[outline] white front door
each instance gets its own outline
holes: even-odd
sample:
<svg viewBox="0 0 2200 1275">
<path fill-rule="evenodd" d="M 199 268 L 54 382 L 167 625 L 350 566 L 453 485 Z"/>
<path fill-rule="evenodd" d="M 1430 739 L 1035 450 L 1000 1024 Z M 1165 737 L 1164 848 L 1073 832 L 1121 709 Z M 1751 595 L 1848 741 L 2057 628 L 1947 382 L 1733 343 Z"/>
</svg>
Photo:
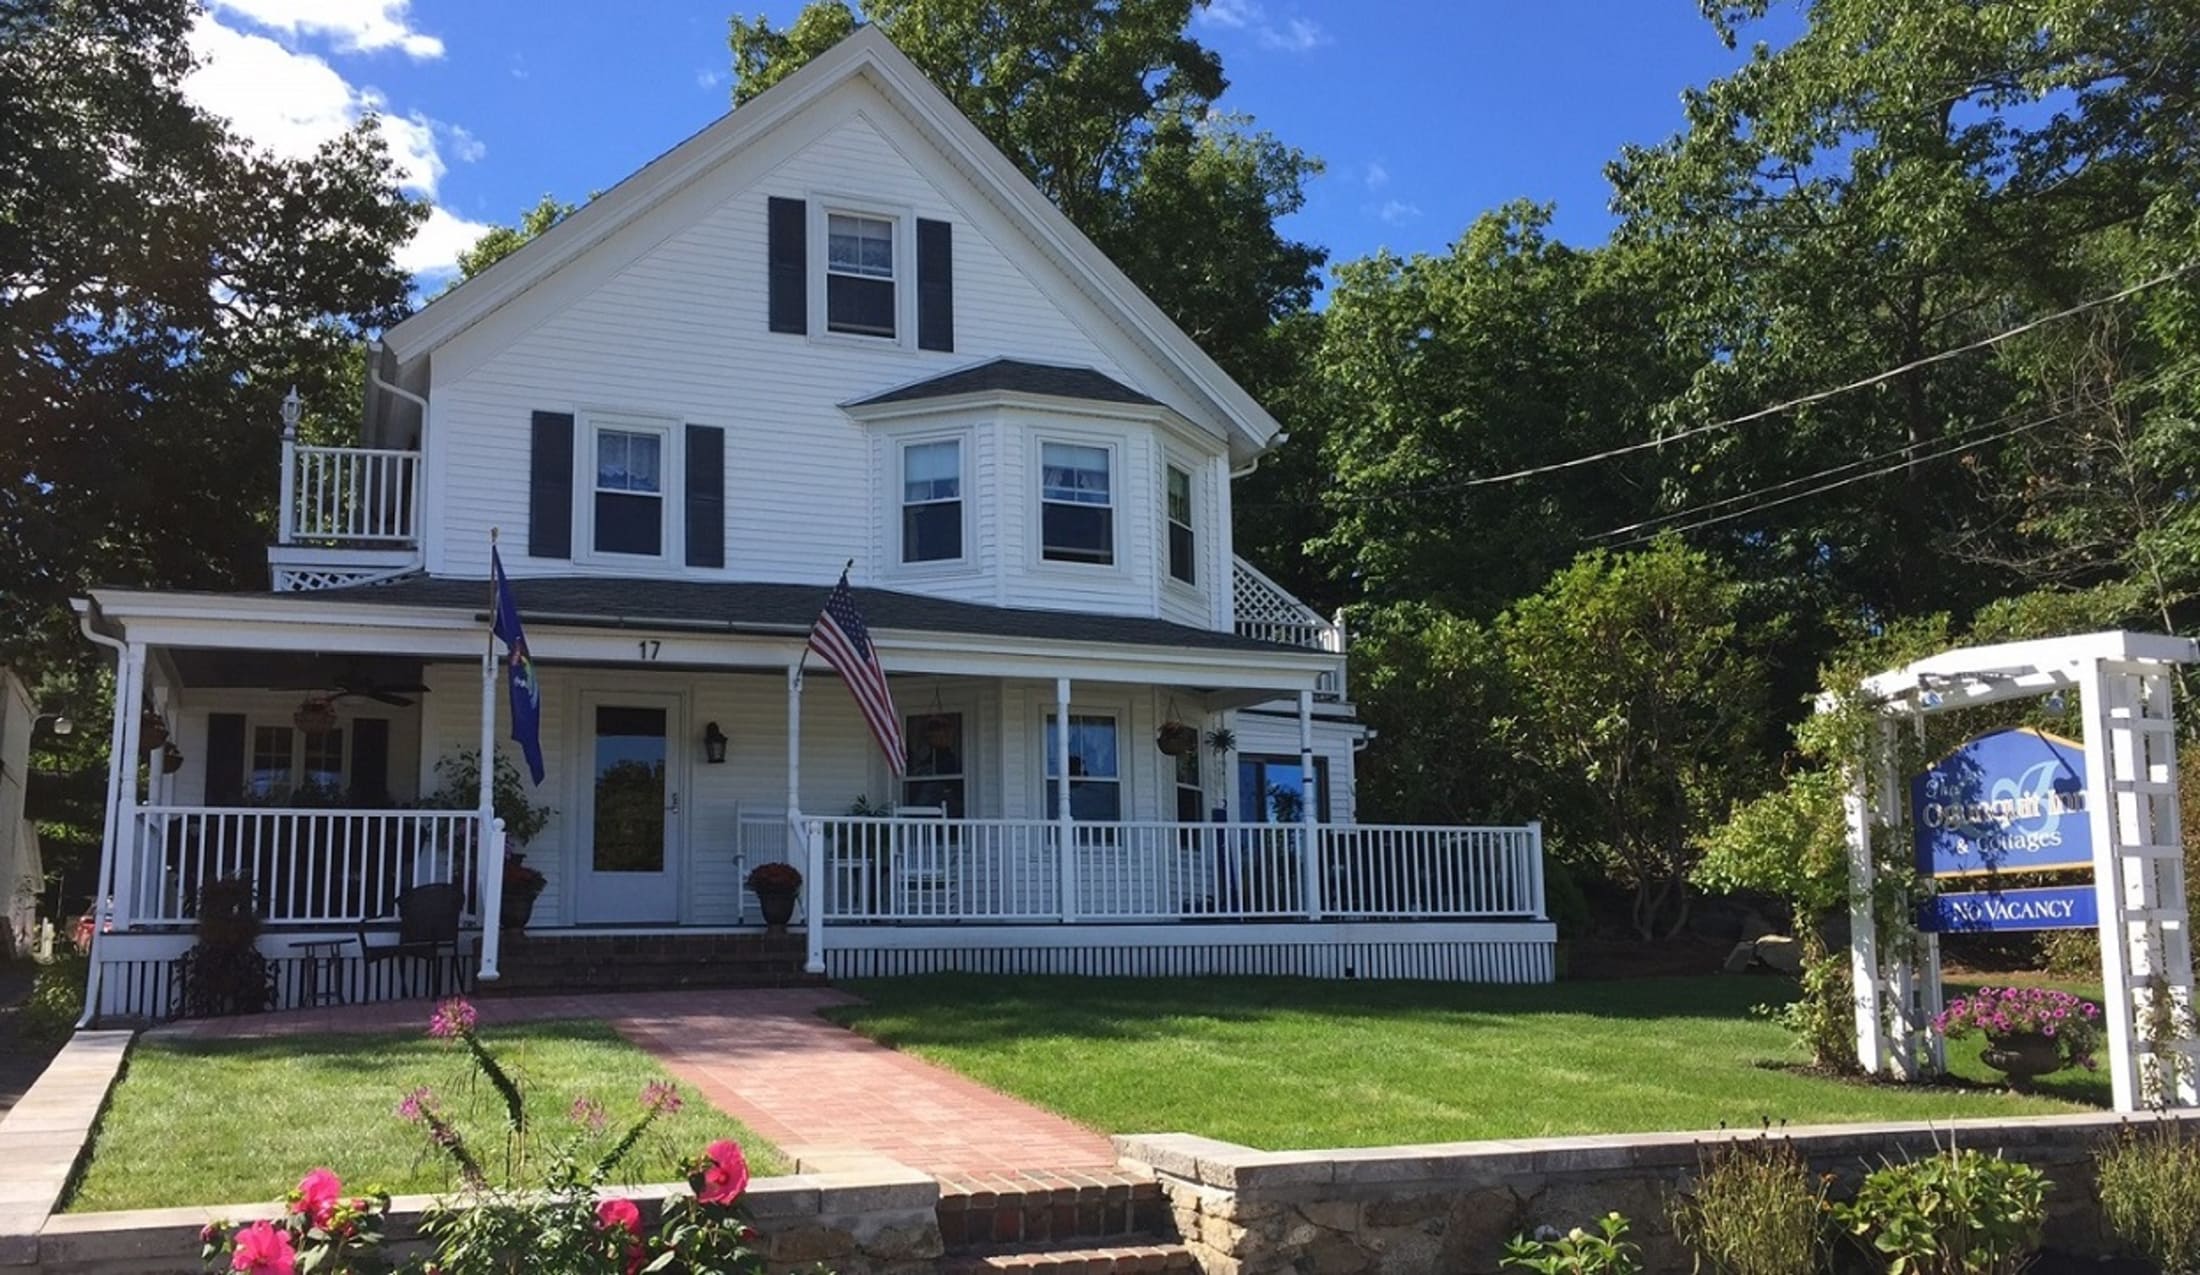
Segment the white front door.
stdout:
<svg viewBox="0 0 2200 1275">
<path fill-rule="evenodd" d="M 681 700 L 677 695 L 606 691 L 582 694 L 579 793 L 580 867 L 575 919 L 583 923 L 669 923 L 679 919 L 678 881 L 684 846 L 682 792 L 685 770 Z"/>
</svg>

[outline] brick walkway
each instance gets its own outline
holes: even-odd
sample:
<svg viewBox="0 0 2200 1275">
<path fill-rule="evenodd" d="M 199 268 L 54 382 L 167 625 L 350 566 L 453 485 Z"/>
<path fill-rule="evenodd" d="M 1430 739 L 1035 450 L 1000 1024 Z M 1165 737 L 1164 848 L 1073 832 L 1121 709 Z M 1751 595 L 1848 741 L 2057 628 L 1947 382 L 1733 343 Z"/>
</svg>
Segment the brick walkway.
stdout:
<svg viewBox="0 0 2200 1275">
<path fill-rule="evenodd" d="M 887 1049 L 816 1016 L 821 1008 L 854 1002 L 842 992 L 806 988 L 495 998 L 475 1002 L 485 1024 L 572 1019 L 604 1020 L 715 1105 L 792 1156 L 849 1149 L 881 1153 L 927 1172 L 956 1178 L 1114 1168 L 1114 1154 L 1108 1138 L 924 1061 Z M 237 1038 L 422 1029 L 431 1005 L 423 1000 L 191 1021 L 158 1029 L 165 1036 Z"/>
</svg>

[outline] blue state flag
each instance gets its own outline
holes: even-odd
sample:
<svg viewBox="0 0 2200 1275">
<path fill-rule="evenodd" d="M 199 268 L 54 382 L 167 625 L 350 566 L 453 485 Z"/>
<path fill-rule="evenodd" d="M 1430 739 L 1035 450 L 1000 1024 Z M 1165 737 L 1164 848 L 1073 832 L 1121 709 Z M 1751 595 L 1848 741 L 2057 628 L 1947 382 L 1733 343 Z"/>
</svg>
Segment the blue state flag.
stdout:
<svg viewBox="0 0 2200 1275">
<path fill-rule="evenodd" d="M 508 684 L 512 719 L 511 738 L 521 746 L 533 783 L 539 786 L 546 774 L 539 737 L 540 692 L 517 607 L 496 549 L 492 545 L 492 570 L 495 600 L 493 634 L 507 646 Z"/>
</svg>

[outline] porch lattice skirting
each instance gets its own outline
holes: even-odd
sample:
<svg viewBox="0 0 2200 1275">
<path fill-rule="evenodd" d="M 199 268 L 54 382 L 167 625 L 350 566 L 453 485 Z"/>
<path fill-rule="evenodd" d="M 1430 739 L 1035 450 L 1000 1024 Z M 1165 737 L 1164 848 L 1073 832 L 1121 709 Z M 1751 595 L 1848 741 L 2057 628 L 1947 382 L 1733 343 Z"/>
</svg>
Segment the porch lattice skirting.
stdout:
<svg viewBox="0 0 2200 1275">
<path fill-rule="evenodd" d="M 1338 924 L 1325 938 L 1307 934 L 1308 926 L 1189 926 L 1027 930 L 1023 935 L 997 928 L 961 936 L 948 927 L 827 929 L 826 974 L 839 980 L 949 972 L 1117 977 L 1277 976 L 1529 984 L 1552 982 L 1555 976 L 1555 935 L 1550 924 Z"/>
</svg>

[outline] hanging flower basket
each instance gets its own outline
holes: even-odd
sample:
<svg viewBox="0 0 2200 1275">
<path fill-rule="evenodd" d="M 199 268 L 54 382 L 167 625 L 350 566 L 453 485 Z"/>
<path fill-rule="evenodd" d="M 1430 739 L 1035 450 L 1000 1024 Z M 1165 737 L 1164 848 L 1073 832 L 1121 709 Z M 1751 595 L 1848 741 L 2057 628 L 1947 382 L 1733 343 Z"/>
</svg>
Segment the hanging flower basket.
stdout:
<svg viewBox="0 0 2200 1275">
<path fill-rule="evenodd" d="M 1200 740 L 1197 729 L 1183 722 L 1169 721 L 1163 723 L 1157 731 L 1156 744 L 1159 751 L 1168 756 L 1179 757 L 1194 754 L 1198 749 Z"/>
<path fill-rule="evenodd" d="M 157 713 L 147 710 L 141 716 L 140 733 L 140 746 L 144 753 L 148 756 L 163 749 L 167 744 L 169 736 L 168 726 Z"/>
<path fill-rule="evenodd" d="M 936 751 L 950 749 L 955 745 L 957 732 L 954 721 L 946 714 L 936 713 L 925 718 L 922 728 L 923 737 L 927 745 Z"/>
<path fill-rule="evenodd" d="M 336 729 L 336 706 L 328 701 L 327 697 L 319 695 L 309 695 L 298 706 L 298 711 L 290 715 L 290 724 L 309 735 L 315 735 Z"/>
<path fill-rule="evenodd" d="M 162 747 L 162 774 L 173 774 L 180 770 L 185 760 L 184 752 L 172 742 L 165 742 Z"/>
</svg>

